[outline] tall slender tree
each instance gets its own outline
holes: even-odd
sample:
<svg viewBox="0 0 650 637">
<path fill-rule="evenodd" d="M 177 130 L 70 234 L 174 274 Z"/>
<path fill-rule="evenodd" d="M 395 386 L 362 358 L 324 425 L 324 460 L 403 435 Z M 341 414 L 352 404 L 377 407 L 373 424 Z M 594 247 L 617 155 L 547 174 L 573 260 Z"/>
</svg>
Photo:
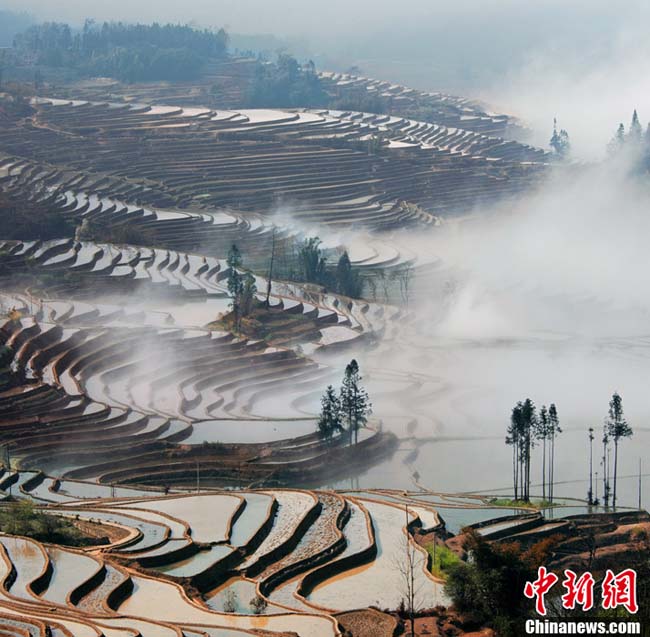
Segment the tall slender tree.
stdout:
<svg viewBox="0 0 650 637">
<path fill-rule="evenodd" d="M 530 498 L 531 466 L 531 454 L 534 444 L 534 434 L 537 418 L 535 405 L 531 399 L 527 397 L 522 406 L 523 432 L 523 444 L 522 449 L 524 456 L 524 501 L 529 502 Z"/>
<path fill-rule="evenodd" d="M 244 287 L 244 280 L 242 275 L 239 271 L 243 262 L 241 254 L 236 244 L 232 244 L 228 254 L 227 260 L 228 270 L 227 286 L 231 301 L 231 305 L 234 317 L 235 326 L 239 324 L 241 309 L 241 298 Z"/>
<path fill-rule="evenodd" d="M 591 426 L 588 431 L 589 431 L 589 479 L 588 500 L 588 504 L 590 505 L 594 504 L 593 485 L 593 446 L 594 436 L 593 434 L 594 430 Z"/>
<path fill-rule="evenodd" d="M 361 385 L 362 376 L 360 376 L 358 363 L 354 358 L 346 367 L 340 394 L 341 411 L 349 433 L 349 438 L 350 444 L 354 443 L 358 443 L 358 432 L 359 428 L 365 425 L 369 416 L 372 412 L 372 407 L 367 393 Z"/>
<path fill-rule="evenodd" d="M 321 400 L 321 411 L 318 423 L 318 430 L 322 437 L 329 442 L 336 433 L 340 433 L 343 429 L 341 421 L 341 404 L 333 386 L 329 385 Z"/>
<path fill-rule="evenodd" d="M 550 451 L 549 498 L 551 502 L 553 502 L 554 494 L 555 472 L 554 474 L 555 458 L 555 439 L 562 431 L 559 421 L 556 405 L 552 402 L 548 410 L 549 425 Z"/>
<path fill-rule="evenodd" d="M 633 143 L 638 144 L 641 142 L 643 133 L 641 124 L 638 117 L 637 110 L 635 108 L 632 118 L 628 134 L 628 137 Z"/>
<path fill-rule="evenodd" d="M 538 429 L 536 409 L 532 400 L 528 398 L 524 402 L 519 401 L 512 410 L 510 422 L 506 437 L 506 444 L 513 446 L 513 484 L 515 500 L 520 499 L 528 502 L 530 498 L 531 451 L 535 443 L 536 433 Z"/>
<path fill-rule="evenodd" d="M 510 420 L 505 439 L 506 444 L 512 446 L 513 489 L 515 501 L 519 499 L 519 466 L 520 453 L 519 449 L 521 430 L 521 403 L 518 403 L 512 410 Z"/>
<path fill-rule="evenodd" d="M 603 454 L 601 459 L 601 463 L 603 467 L 603 500 L 606 507 L 608 507 L 610 494 L 609 469 L 609 439 L 607 431 L 607 425 L 605 424 L 603 428 L 603 436 L 602 440 L 603 448 Z"/>
<path fill-rule="evenodd" d="M 546 444 L 549 434 L 549 420 L 548 411 L 545 405 L 543 405 L 540 411 L 535 432 L 535 438 L 542 441 L 542 500 L 546 500 L 547 468 L 547 444 Z"/>
<path fill-rule="evenodd" d="M 614 476 L 613 499 L 613 506 L 616 507 L 617 495 L 617 471 L 618 449 L 619 441 L 623 438 L 628 438 L 633 435 L 633 431 L 627 422 L 624 417 L 622 399 L 619 394 L 615 391 L 609 404 L 607 427 L 608 436 L 614 441 Z"/>
</svg>

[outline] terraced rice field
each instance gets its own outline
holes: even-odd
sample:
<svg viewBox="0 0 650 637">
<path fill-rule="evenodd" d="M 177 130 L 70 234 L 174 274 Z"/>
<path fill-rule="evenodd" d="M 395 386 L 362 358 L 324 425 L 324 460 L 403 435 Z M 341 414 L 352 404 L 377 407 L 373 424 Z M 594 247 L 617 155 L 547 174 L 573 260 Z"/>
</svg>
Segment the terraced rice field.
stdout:
<svg viewBox="0 0 650 637">
<path fill-rule="evenodd" d="M 378 410 L 352 446 L 345 435 L 324 441 L 315 430 L 323 388 L 339 384 L 346 361 L 366 350 L 389 361 L 399 348 L 397 327 L 411 328 L 408 300 L 409 273 L 439 268 L 435 255 L 416 255 L 400 231 L 427 233 L 481 205 L 514 201 L 547 175 L 547 154 L 511 139 L 518 123 L 467 100 L 343 74 L 322 75 L 328 93 L 342 97 L 354 90 L 377 95 L 391 104 L 392 115 L 317 109 L 205 109 L 191 88 L 129 86 L 128 102 L 95 87 L 79 88 L 78 99 L 34 98 L 32 115 L 9 126 L 0 121 L 0 194 L 13 202 L 32 202 L 61 219 L 71 230 L 55 239 L 0 238 L 0 344 L 7 357 L 7 377 L 0 380 L 0 444 L 11 452 L 10 465 L 0 471 L 0 501 L 9 492 L 98 534 L 106 544 L 75 549 L 0 534 L 0 626 L 11 634 L 68 637 L 237 637 L 291 633 L 306 637 L 342 637 L 336 613 L 371 605 L 395 610 L 403 598 L 396 552 L 411 546 L 417 557 L 416 576 L 424 607 L 444 602 L 440 584 L 426 572 L 426 554 L 413 542 L 416 532 L 439 528 L 448 514 L 451 528 L 488 520 L 478 531 L 487 535 L 552 530 L 563 525 L 530 518 L 493 521 L 495 510 L 479 498 L 382 490 L 336 492 L 291 487 L 335 480 L 351 468 L 359 472 L 396 449 L 396 436 L 382 429 L 383 404 L 399 402 L 406 435 L 411 436 L 427 398 L 438 389 L 438 380 L 424 374 L 372 369 L 367 374 Z M 307 282 L 295 272 L 304 238 L 323 237 L 324 256 L 331 270 L 344 250 L 366 285 L 363 298 L 350 298 L 326 285 Z M 241 327 L 224 321 L 232 305 L 227 280 L 235 273 L 226 260 L 234 243 L 257 287 L 252 305 L 265 310 Z M 432 121 L 418 121 L 408 115 L 414 104 L 428 108 Z M 221 78 L 246 73 L 246 64 L 232 64 Z M 285 276 L 272 272 L 270 252 Z"/>
<path fill-rule="evenodd" d="M 374 604 L 381 608 L 396 608 L 400 602 L 399 577 L 394 560 L 394 549 L 413 541 L 406 529 L 406 505 L 413 523 L 422 504 L 405 494 L 392 496 L 397 502 L 390 502 L 388 493 L 368 491 L 352 497 L 332 492 L 270 490 L 233 492 L 204 492 L 193 495 L 173 495 L 90 500 L 82 498 L 48 504 L 47 512 L 101 524 L 107 535 L 114 524 L 128 530 L 119 540 L 99 548 L 71 549 L 0 534 L 0 614 L 21 612 L 21 621 L 44 622 L 52 628 L 75 635 L 96 635 L 96 629 L 107 635 L 129 635 L 135 629 L 145 637 L 164 635 L 245 635 L 246 631 L 293 632 L 305 637 L 341 635 L 333 613 Z M 442 601 L 440 587 L 424 570 L 426 560 L 418 548 L 416 577 L 426 604 L 432 606 Z M 497 521 L 483 528 L 494 530 L 517 525 L 516 520 L 504 523 Z M 91 483 L 74 482 L 80 495 L 91 489 Z M 230 517 L 239 513 L 230 533 Z M 13 567 L 16 578 L 5 577 Z M 64 479 L 61 490 L 72 488 Z M 56 618 L 48 611 L 56 605 Z"/>
</svg>

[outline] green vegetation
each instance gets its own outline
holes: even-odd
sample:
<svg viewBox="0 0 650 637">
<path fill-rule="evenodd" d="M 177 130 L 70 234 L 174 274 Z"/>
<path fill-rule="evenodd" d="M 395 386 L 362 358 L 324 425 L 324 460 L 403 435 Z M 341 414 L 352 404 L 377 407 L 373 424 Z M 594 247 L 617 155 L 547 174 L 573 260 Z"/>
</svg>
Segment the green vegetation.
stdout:
<svg viewBox="0 0 650 637">
<path fill-rule="evenodd" d="M 2 507 L 0 511 L 0 532 L 27 537 L 43 542 L 55 543 L 70 546 L 87 546 L 105 543 L 103 538 L 93 538 L 86 536 L 69 520 L 63 517 L 46 514 L 34 507 L 33 503 L 28 500 L 19 500 Z"/>
<path fill-rule="evenodd" d="M 524 551 L 518 543 L 489 543 L 473 531 L 467 537 L 464 548 L 470 553 L 472 558 L 470 562 L 461 561 L 448 566 L 445 590 L 457 610 L 481 624 L 493 627 L 501 637 L 514 637 L 523 634 L 523 622 L 533 614 L 532 603 L 522 593 L 526 582 L 535 580 L 537 568 L 546 564 L 555 543 L 555 538 L 545 539 Z"/>
<path fill-rule="evenodd" d="M 628 438 L 633 435 L 633 431 L 624 417 L 622 399 L 618 393 L 614 393 L 609 403 L 608 418 L 605 423 L 604 427 L 603 442 L 603 465 L 605 469 L 604 476 L 604 495 L 605 505 L 608 506 L 610 491 L 610 466 L 608 448 L 610 442 L 613 441 L 614 447 L 613 488 L 613 494 L 612 503 L 614 507 L 616 506 L 617 494 L 617 483 L 618 449 L 619 443 L 622 438 Z"/>
<path fill-rule="evenodd" d="M 571 147 L 568 133 L 565 129 L 557 130 L 557 119 L 554 119 L 553 128 L 553 133 L 549 143 L 551 148 L 557 157 L 562 160 L 568 159 Z"/>
<path fill-rule="evenodd" d="M 286 53 L 280 53 L 275 63 L 263 62 L 258 63 L 247 100 L 248 107 L 311 107 L 326 106 L 328 99 L 317 74 L 314 63 L 310 61 L 304 65 L 299 64 L 296 59 Z"/>
<path fill-rule="evenodd" d="M 557 504 L 545 499 L 539 500 L 531 500 L 527 501 L 518 499 L 498 498 L 494 498 L 487 501 L 492 505 L 500 507 L 523 508 L 528 508 L 536 510 L 558 506 Z"/>
<path fill-rule="evenodd" d="M 364 281 L 357 271 L 353 267 L 346 250 L 340 257 L 335 269 L 328 267 L 324 253 L 321 247 L 321 240 L 317 237 L 310 237 L 305 240 L 298 254 L 299 269 L 296 277 L 300 280 L 321 285 L 343 295 L 353 298 L 361 298 L 364 286 Z"/>
<path fill-rule="evenodd" d="M 446 546 L 433 543 L 425 547 L 432 560 L 430 568 L 432 574 L 437 577 L 445 580 L 453 567 L 461 562 L 457 554 Z"/>
<path fill-rule="evenodd" d="M 44 195 L 42 199 L 36 198 L 27 201 L 24 197 L 15 197 L 5 192 L 0 192 L 0 235 L 6 240 L 45 240 L 63 238 L 71 238 L 74 234 L 74 226 Z"/>
<path fill-rule="evenodd" d="M 635 108 L 627 134 L 624 123 L 619 123 L 615 135 L 609 143 L 607 147 L 607 151 L 610 156 L 614 158 L 622 154 L 630 158 L 633 164 L 635 170 L 642 173 L 650 171 L 650 121 L 648 124 L 645 133 L 644 132 L 636 109 Z"/>
<path fill-rule="evenodd" d="M 228 275 L 227 284 L 231 302 L 233 325 L 237 331 L 241 331 L 241 322 L 243 318 L 251 315 L 256 306 L 256 299 L 257 289 L 254 276 L 247 272 L 242 274 L 239 270 L 243 264 L 243 258 L 237 246 L 234 243 L 230 248 L 227 260 L 228 270 Z"/>
<path fill-rule="evenodd" d="M 25 58 L 35 59 L 35 63 L 41 66 L 71 68 L 86 76 L 110 76 L 126 82 L 160 80 L 183 80 L 197 76 L 208 59 L 223 59 L 227 55 L 228 37 L 225 31 L 198 30 L 188 26 L 167 24 L 125 24 L 121 22 L 105 22 L 100 26 L 87 19 L 82 30 L 75 32 L 68 24 L 46 23 L 30 27 L 15 38 L 14 46 L 18 54 Z"/>
<path fill-rule="evenodd" d="M 341 404 L 332 385 L 329 385 L 324 395 L 321 400 L 322 407 L 318 422 L 318 429 L 320 434 L 325 440 L 330 441 L 334 435 L 343 431 L 343 426 L 341 420 Z"/>
<path fill-rule="evenodd" d="M 542 479 L 543 489 L 543 500 L 547 498 L 547 483 L 548 485 L 548 501 L 553 502 L 555 443 L 556 436 L 563 431 L 560 426 L 556 407 L 552 403 L 548 409 L 543 405 L 538 417 L 535 405 L 528 397 L 525 401 L 517 403 L 512 411 L 509 425 L 506 434 L 505 443 L 513 448 L 512 463 L 514 500 L 530 501 L 531 468 L 532 450 L 536 443 L 541 441 L 543 445 Z"/>
<path fill-rule="evenodd" d="M 362 378 L 359 372 L 359 366 L 356 360 L 352 359 L 346 367 L 342 384 L 338 397 L 332 385 L 328 386 L 321 400 L 322 407 L 318 423 L 318 431 L 323 438 L 329 440 L 337 433 L 347 430 L 349 437 L 349 444 L 358 443 L 358 430 L 366 424 L 369 416 L 372 412 L 372 407 L 367 393 L 361 385 Z"/>
</svg>

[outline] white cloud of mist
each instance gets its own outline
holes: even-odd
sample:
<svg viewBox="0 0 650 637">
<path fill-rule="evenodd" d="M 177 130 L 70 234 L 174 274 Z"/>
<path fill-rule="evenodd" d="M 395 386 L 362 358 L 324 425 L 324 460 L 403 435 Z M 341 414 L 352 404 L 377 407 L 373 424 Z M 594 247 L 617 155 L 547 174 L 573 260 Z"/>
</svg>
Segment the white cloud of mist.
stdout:
<svg viewBox="0 0 650 637">
<path fill-rule="evenodd" d="M 537 331 L 602 336 L 645 333 L 650 312 L 650 290 L 647 285 L 650 260 L 646 239 L 650 234 L 650 192 L 647 184 L 630 176 L 628 162 L 608 162 L 601 165 L 563 172 L 552 177 L 536 192 L 523 199 L 506 212 L 486 211 L 465 223 L 451 224 L 434 238 L 432 248 L 456 273 L 459 284 L 456 301 L 442 327 L 473 339 L 492 324 L 495 336 L 525 336 Z M 471 332 L 476 325 L 480 333 Z"/>
<path fill-rule="evenodd" d="M 518 115 L 531 125 L 535 134 L 533 140 L 539 146 L 548 147 L 553 117 L 557 116 L 559 127 L 569 130 L 575 158 L 590 160 L 603 158 L 608 140 L 612 138 L 620 121 L 628 128 L 634 108 L 638 109 L 641 120 L 645 125 L 650 119 L 650 77 L 647 72 L 650 61 L 650 46 L 646 26 L 650 17 L 650 5 L 631 3 L 621 14 L 621 21 L 608 30 L 596 31 L 573 48 L 565 42 L 561 45 L 551 40 L 541 45 L 533 43 L 524 63 L 511 69 L 500 82 L 496 82 L 483 96 L 493 104 L 500 106 L 504 111 Z"/>
</svg>

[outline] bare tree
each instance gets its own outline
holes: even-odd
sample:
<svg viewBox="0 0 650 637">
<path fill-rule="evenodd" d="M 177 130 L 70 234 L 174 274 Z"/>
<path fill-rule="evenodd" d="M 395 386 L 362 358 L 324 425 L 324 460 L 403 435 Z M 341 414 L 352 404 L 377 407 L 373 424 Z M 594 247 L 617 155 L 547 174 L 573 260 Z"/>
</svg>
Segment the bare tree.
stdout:
<svg viewBox="0 0 650 637">
<path fill-rule="evenodd" d="M 406 635 L 415 636 L 415 616 L 425 605 L 426 601 L 423 588 L 424 584 L 423 577 L 418 577 L 418 573 L 423 567 L 423 559 L 411 538 L 408 532 L 409 516 L 409 507 L 405 505 L 405 532 L 401 544 L 397 549 L 393 557 L 394 568 L 399 575 L 398 589 L 402 597 L 402 606 L 409 619 L 411 632 Z"/>
<path fill-rule="evenodd" d="M 272 232 L 271 254 L 270 257 L 269 273 L 267 283 L 266 297 L 265 304 L 268 309 L 270 306 L 270 298 L 272 287 L 272 283 L 274 264 L 275 257 L 276 237 L 276 229 L 274 225 Z"/>
</svg>

